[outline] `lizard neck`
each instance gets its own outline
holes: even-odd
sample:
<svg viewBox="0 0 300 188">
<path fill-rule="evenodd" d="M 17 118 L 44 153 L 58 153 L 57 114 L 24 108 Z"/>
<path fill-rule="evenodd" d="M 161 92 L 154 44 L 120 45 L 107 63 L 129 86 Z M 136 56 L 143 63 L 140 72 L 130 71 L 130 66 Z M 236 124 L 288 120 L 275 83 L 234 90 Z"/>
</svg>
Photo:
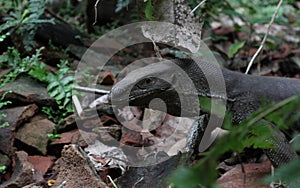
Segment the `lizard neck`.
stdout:
<svg viewBox="0 0 300 188">
<path fill-rule="evenodd" d="M 193 82 L 197 90 L 199 96 L 217 98 L 227 100 L 231 100 L 230 97 L 228 99 L 227 92 L 230 91 L 235 86 L 235 82 L 237 78 L 236 76 L 232 76 L 232 71 L 227 70 L 222 68 L 217 64 L 204 61 L 195 62 L 195 61 L 189 59 L 185 60 L 175 60 L 175 63 L 183 69 L 187 73 L 189 77 Z"/>
</svg>

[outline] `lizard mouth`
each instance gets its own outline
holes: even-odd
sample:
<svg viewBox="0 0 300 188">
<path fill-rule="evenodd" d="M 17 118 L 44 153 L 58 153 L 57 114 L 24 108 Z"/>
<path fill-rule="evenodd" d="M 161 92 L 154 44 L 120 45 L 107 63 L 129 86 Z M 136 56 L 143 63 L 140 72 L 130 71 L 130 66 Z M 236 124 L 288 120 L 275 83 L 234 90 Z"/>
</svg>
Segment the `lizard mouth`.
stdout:
<svg viewBox="0 0 300 188">
<path fill-rule="evenodd" d="M 109 95 L 108 100 L 110 104 L 123 105 L 121 104 L 125 105 L 127 102 L 127 106 L 128 104 L 131 106 L 147 106 L 149 101 L 154 98 L 159 93 L 166 91 L 168 89 L 153 89 L 149 90 L 143 89 L 144 90 L 138 89 L 140 90 L 132 90 L 129 95 L 130 96 L 123 94 L 126 92 L 120 92 L 122 91 L 116 92 L 111 92 Z"/>
<path fill-rule="evenodd" d="M 158 92 L 158 90 L 140 90 L 138 91 L 133 91 L 131 92 L 129 97 L 129 101 L 136 101 L 134 100 L 145 98 L 154 94 Z"/>
</svg>

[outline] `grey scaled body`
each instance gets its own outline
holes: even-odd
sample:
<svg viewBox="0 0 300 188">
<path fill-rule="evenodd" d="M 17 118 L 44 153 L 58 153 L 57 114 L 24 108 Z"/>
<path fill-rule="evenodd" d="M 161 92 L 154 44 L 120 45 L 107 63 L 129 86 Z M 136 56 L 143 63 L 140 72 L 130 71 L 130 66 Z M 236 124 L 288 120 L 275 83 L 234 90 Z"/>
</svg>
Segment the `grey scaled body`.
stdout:
<svg viewBox="0 0 300 188">
<path fill-rule="evenodd" d="M 232 114 L 232 122 L 237 125 L 251 114 L 260 108 L 262 104 L 270 101 L 277 102 L 300 93 L 300 80 L 289 78 L 267 77 L 261 76 L 247 75 L 222 68 L 221 70 L 223 78 L 225 82 L 226 96 L 222 91 L 211 94 L 207 80 L 208 78 L 218 83 L 220 75 L 215 71 L 219 69 L 218 65 L 204 61 L 199 63 L 203 66 L 208 68 L 209 74 L 204 74 L 197 64 L 192 60 L 184 59 L 186 60 L 172 60 L 173 63 L 185 72 L 195 85 L 196 93 L 188 93 L 189 88 L 183 88 L 179 91 L 172 88 L 173 82 L 181 78 L 173 78 L 174 72 L 176 71 L 170 62 L 161 62 L 144 67 L 131 72 L 122 80 L 115 85 L 108 96 L 116 103 L 124 101 L 128 101 L 130 105 L 135 106 L 148 107 L 149 102 L 155 98 L 160 98 L 168 104 L 167 109 L 167 113 L 176 116 L 182 116 L 181 105 L 178 95 L 191 94 L 207 97 L 215 98 L 226 101 L 226 110 Z M 284 145 L 284 140 L 279 138 L 279 147 L 283 146 L 283 151 L 291 154 L 285 159 L 276 159 L 276 154 L 270 154 L 277 166 L 295 157 L 296 154 L 287 149 Z M 290 129 L 297 132 L 300 128 L 300 120 Z M 194 116 L 195 112 L 187 113 L 183 116 Z M 189 105 L 193 105 L 193 101 L 188 101 Z M 167 80 L 161 79 L 157 79 L 158 76 Z M 128 95 L 124 95 L 127 91 Z"/>
</svg>

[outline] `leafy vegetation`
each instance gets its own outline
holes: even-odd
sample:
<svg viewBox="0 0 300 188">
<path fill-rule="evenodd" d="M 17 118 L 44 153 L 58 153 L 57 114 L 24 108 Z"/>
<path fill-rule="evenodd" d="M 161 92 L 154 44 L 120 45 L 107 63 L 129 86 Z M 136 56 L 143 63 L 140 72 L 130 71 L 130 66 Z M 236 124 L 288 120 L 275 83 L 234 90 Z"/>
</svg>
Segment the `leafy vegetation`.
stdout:
<svg viewBox="0 0 300 188">
<path fill-rule="evenodd" d="M 6 166 L 4 165 L 0 165 L 0 173 L 3 174 L 5 172 L 6 168 Z"/>
<path fill-rule="evenodd" d="M 12 68 L 12 71 L 5 75 L 3 79 L 1 79 L 0 84 L 0 88 L 4 86 L 5 84 L 10 82 L 16 79 L 16 77 L 23 73 L 27 73 L 31 71 L 36 69 L 43 65 L 39 65 L 40 57 L 42 48 L 36 50 L 36 53 L 31 56 L 27 56 L 24 58 L 22 58 L 20 53 L 16 48 L 10 47 L 9 47 L 7 52 L 1 55 L 0 58 L 0 66 L 3 68 Z M 41 79 L 46 75 L 36 75 L 31 73 L 30 75 L 34 77 L 35 78 Z"/>
<path fill-rule="evenodd" d="M 153 13 L 153 8 L 151 0 L 147 0 L 145 3 L 145 15 L 148 20 L 153 21 L 154 20 Z"/>
<path fill-rule="evenodd" d="M 47 86 L 47 90 L 51 97 L 55 98 L 60 110 L 64 110 L 63 116 L 66 116 L 68 113 L 73 112 L 71 101 L 72 92 L 74 76 L 73 75 L 69 75 L 71 72 L 69 68 L 67 66 L 68 62 L 63 60 L 59 66 L 59 70 L 55 73 L 57 74 L 49 73 L 47 76 L 47 81 L 49 85 Z"/>
<path fill-rule="evenodd" d="M 253 40 L 256 36 L 262 37 L 263 33 L 255 33 L 254 28 L 255 24 L 268 24 L 275 10 L 279 1 L 256 1 L 236 0 L 220 1 L 212 0 L 205 3 L 204 7 L 200 8 L 196 11 L 196 15 L 206 15 L 205 17 L 204 28 L 210 28 L 210 24 L 214 21 L 219 21 L 219 17 L 222 16 L 222 17 L 227 16 L 228 20 L 232 21 L 234 25 L 234 29 L 236 33 L 240 32 L 245 34 L 245 36 L 248 36 L 246 41 L 234 41 L 227 55 L 229 58 L 233 58 L 241 48 L 246 47 L 256 47 L 260 44 Z M 295 26 L 299 26 L 299 22 L 292 21 L 299 19 L 299 15 L 300 11 L 291 5 L 296 2 L 292 0 L 290 1 L 283 1 L 283 4 L 276 17 L 275 22 L 283 25 L 287 27 L 287 28 L 291 28 Z M 274 49 L 276 45 L 281 45 L 283 41 L 277 36 L 272 35 L 268 35 L 268 41 L 266 42 L 266 46 L 271 49 Z M 228 36 L 222 35 L 216 35 L 211 32 L 210 39 L 216 42 L 229 40 Z M 189 4 L 193 9 L 199 2 L 195 0 L 189 0 Z"/>
<path fill-rule="evenodd" d="M 47 90 L 50 96 L 53 97 L 58 105 L 58 110 L 57 110 L 52 107 L 43 107 L 42 111 L 46 114 L 47 114 L 49 119 L 53 120 L 56 124 L 56 125 L 53 131 L 53 134 L 48 134 L 49 139 L 59 138 L 62 136 L 61 135 L 57 133 L 57 130 L 60 125 L 63 121 L 63 118 L 72 113 L 73 113 L 72 98 L 72 90 L 74 85 L 73 80 L 74 82 L 74 75 L 73 77 L 72 72 L 68 67 L 68 62 L 66 61 L 61 61 L 61 65 L 58 65 L 59 69 L 55 74 L 51 73 L 48 73 L 46 79 L 45 77 L 47 84 L 48 82 Z M 35 74 L 39 74 L 39 72 L 43 72 L 46 70 L 42 68 Z"/>
<path fill-rule="evenodd" d="M 15 80 L 16 77 L 23 73 L 48 84 L 47 89 L 50 96 L 54 98 L 59 106 L 60 112 L 63 118 L 64 117 L 73 111 L 71 102 L 71 98 L 73 85 L 73 81 L 74 77 L 68 74 L 72 73 L 67 66 L 67 61 L 62 61 L 60 65 L 58 65 L 59 69 L 55 74 L 50 72 L 49 74 L 46 70 L 46 65 L 40 61 L 41 52 L 44 48 L 37 49 L 35 54 L 22 58 L 19 52 L 14 48 L 9 48 L 7 52 L 0 56 L 0 62 L 3 67 L 12 68 L 12 71 L 4 76 L 0 83 L 0 87 L 3 87 L 5 84 Z"/>
<path fill-rule="evenodd" d="M 276 104 L 262 108 L 238 126 L 232 126 L 229 120 L 230 116 L 227 116 L 224 127 L 228 129 L 229 133 L 216 142 L 216 144 L 208 151 L 203 154 L 203 157 L 198 164 L 194 165 L 189 168 L 185 167 L 181 168 L 172 175 L 170 181 L 175 184 L 175 187 L 195 187 L 200 185 L 206 187 L 216 187 L 217 173 L 216 168 L 221 155 L 229 151 L 239 153 L 245 149 L 250 147 L 266 149 L 269 148 L 273 148 L 271 141 L 272 135 L 272 131 L 271 127 L 267 125 L 266 121 L 259 121 L 263 119 L 270 119 L 277 125 L 276 129 L 284 129 L 300 117 L 300 113 L 294 113 L 299 108 L 300 100 L 300 95 L 298 96 L 294 96 Z M 294 174 L 292 178 L 286 175 L 294 172 L 300 166 L 295 167 L 294 165 L 296 164 L 300 165 L 300 161 L 294 161 L 289 164 L 281 168 L 274 177 L 268 179 L 268 183 L 272 181 L 281 179 L 282 181 L 290 183 L 293 181 L 298 181 L 300 176 L 297 176 L 298 172 Z M 288 123 L 285 118 L 288 116 L 292 116 Z M 276 120 L 281 120 L 278 122 L 285 122 L 278 124 Z"/>
<path fill-rule="evenodd" d="M 53 133 L 47 134 L 48 138 L 51 140 L 59 138 L 61 138 L 61 134 L 58 134 L 57 132 L 57 128 L 54 128 Z"/>
<path fill-rule="evenodd" d="M 19 37 L 19 40 L 21 40 L 26 51 L 30 51 L 36 44 L 34 38 L 36 31 L 40 25 L 40 24 L 45 23 L 50 23 L 54 24 L 54 20 L 40 19 L 44 12 L 45 4 L 49 1 L 45 0 L 31 0 L 26 4 L 27 1 L 19 1 L 21 2 L 15 1 L 14 7 L 9 7 L 14 9 L 9 11 L 9 16 L 4 18 L 5 23 L 0 25 L 0 42 L 4 40 L 7 37 L 13 35 Z M 11 4 L 7 2 L 2 3 L 7 6 Z"/>
<path fill-rule="evenodd" d="M 58 64 L 59 69 L 56 73 L 46 72 L 46 65 L 42 62 L 40 58 L 41 52 L 44 48 L 37 49 L 35 54 L 22 58 L 19 52 L 14 48 L 9 48 L 7 52 L 0 56 L 0 61 L 2 66 L 7 67 L 11 67 L 13 70 L 4 76 L 0 83 L 2 88 L 5 84 L 14 80 L 21 74 L 27 74 L 36 79 L 47 84 L 48 84 L 47 89 L 49 95 L 55 99 L 58 106 L 58 110 L 51 107 L 45 107 L 41 110 L 47 114 L 49 118 L 59 125 L 63 120 L 63 118 L 73 112 L 72 101 L 71 102 L 74 76 L 70 75 L 72 73 L 68 67 L 67 68 L 68 62 L 63 60 L 59 66 Z M 54 135 L 50 135 L 51 138 L 60 136 L 56 134 L 56 130 L 54 130 Z M 8 104 L 9 102 L 4 103 L 0 103 L 1 104 Z M 6 115 L 2 114 L 1 116 L 3 117 Z M 3 99 L 6 96 L 2 96 Z M 1 125 L 3 126 L 7 124 Z"/>
<path fill-rule="evenodd" d="M 48 85 L 47 90 L 50 96 L 55 99 L 59 109 L 52 107 L 45 107 L 41 110 L 46 113 L 54 122 L 58 124 L 62 122 L 64 117 L 73 112 L 71 100 L 73 81 L 74 76 L 69 75 L 72 73 L 67 66 L 67 61 L 62 61 L 60 65 L 58 65 L 59 69 L 56 73 L 46 71 L 46 64 L 43 63 L 41 57 L 41 51 L 44 50 L 44 46 L 35 50 L 35 54 L 29 55 L 21 54 L 19 49 L 23 47 L 28 51 L 31 51 L 36 45 L 34 38 L 36 31 L 41 24 L 48 23 L 54 23 L 54 20 L 41 19 L 45 9 L 46 4 L 50 0 L 38 0 L 22 1 L 17 0 L 13 1 L 5 1 L 0 3 L 2 6 L 0 9 L 4 11 L 9 12 L 9 16 L 5 17 L 4 18 L 5 23 L 0 25 L 0 42 L 2 42 L 8 37 L 16 38 L 22 45 L 17 47 L 8 47 L 8 50 L 0 56 L 0 64 L 1 68 L 7 68 L 12 70 L 2 78 L 0 82 L 0 88 L 6 84 L 16 79 L 20 74 L 26 74 Z M 55 129 L 53 135 L 49 135 L 50 138 L 59 137 Z M 0 103 L 3 106 L 11 102 L 8 101 Z M 7 126 L 7 122 L 0 126 L 2 127 Z M 5 117 L 5 114 L 1 114 L 1 117 Z M 4 99 L 5 95 L 1 97 Z"/>
<path fill-rule="evenodd" d="M 0 109 L 1 109 L 5 106 L 12 103 L 11 101 L 5 101 L 4 99 L 8 92 L 9 93 L 11 92 L 9 91 L 7 92 L 5 92 L 0 99 Z M 5 128 L 3 127 L 9 126 L 9 123 L 7 122 L 2 122 L 4 123 L 0 124 L 0 128 Z M 7 114 L 0 113 L 0 120 L 1 122 L 2 118 L 7 117 Z"/>
<path fill-rule="evenodd" d="M 228 57 L 231 58 L 237 53 L 239 49 L 243 47 L 245 43 L 245 41 L 239 41 L 235 43 L 230 46 Z"/>
<path fill-rule="evenodd" d="M 11 92 L 9 91 L 7 92 L 5 92 L 0 98 L 0 110 L 5 106 L 10 104 L 13 102 L 5 100 L 4 101 L 5 96 L 9 93 Z M 1 121 L 2 123 L 0 125 L 0 129 L 5 127 L 9 126 L 9 123 L 8 122 L 2 122 L 2 120 L 3 118 L 7 117 L 7 114 L 1 113 L 0 114 L 0 123 Z M 0 174 L 4 174 L 6 169 L 6 166 L 1 164 L 0 165 Z"/>
</svg>

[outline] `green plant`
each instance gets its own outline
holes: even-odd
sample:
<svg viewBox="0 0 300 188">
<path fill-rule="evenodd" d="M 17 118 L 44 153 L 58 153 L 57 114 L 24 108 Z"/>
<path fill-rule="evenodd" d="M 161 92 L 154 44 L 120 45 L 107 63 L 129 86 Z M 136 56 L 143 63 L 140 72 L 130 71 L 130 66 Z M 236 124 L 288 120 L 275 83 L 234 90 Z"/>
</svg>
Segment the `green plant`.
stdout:
<svg viewBox="0 0 300 188">
<path fill-rule="evenodd" d="M 204 24 L 204 28 L 211 28 L 210 23 L 214 21 L 220 21 L 220 17 L 224 17 L 221 15 L 226 15 L 233 23 L 234 33 L 243 33 L 248 36 L 246 41 L 233 41 L 228 54 L 228 58 L 233 58 L 241 48 L 249 49 L 249 48 L 258 46 L 260 44 L 256 41 L 250 41 L 254 38 L 258 38 L 256 36 L 264 35 L 266 33 L 256 33 L 254 27 L 255 24 L 265 24 L 269 23 L 279 1 L 262 1 L 256 0 L 251 2 L 244 0 L 236 0 L 220 1 L 212 0 L 206 2 L 204 6 L 199 8 L 196 12 L 197 15 L 201 16 L 205 15 Z M 292 0 L 293 1 L 284 1 L 281 8 L 280 8 L 275 20 L 276 23 L 283 25 L 287 27 L 292 27 L 297 26 L 300 24 L 299 22 L 294 24 L 289 23 L 288 19 L 286 15 L 290 14 L 299 15 L 299 11 L 292 5 L 296 2 Z M 276 45 L 281 45 L 283 40 L 283 36 L 277 35 L 279 36 L 269 35 L 266 44 L 270 49 L 274 49 Z M 210 38 L 214 41 L 228 40 L 228 36 L 222 36 L 211 33 Z M 199 1 L 193 0 L 188 0 L 189 3 L 192 9 L 199 3 Z M 295 16 L 296 20 L 300 16 Z M 235 20 L 241 20 L 238 22 Z M 288 7 L 285 5 L 290 5 Z M 232 38 L 235 39 L 236 37 Z"/>
<path fill-rule="evenodd" d="M 20 1 L 23 3 L 15 3 L 10 12 L 8 17 L 4 17 L 3 20 L 6 22 L 0 26 L 0 42 L 10 35 L 15 34 L 19 37 L 23 44 L 24 48 L 28 51 L 32 50 L 36 45 L 34 38 L 36 31 L 41 24 L 46 23 L 50 23 L 54 24 L 54 20 L 40 19 L 44 12 L 45 5 L 49 0 L 30 0 L 28 1 Z"/>
<path fill-rule="evenodd" d="M 50 107 L 44 107 L 43 111 L 48 115 L 50 119 L 57 123 L 69 114 L 73 112 L 72 101 L 72 92 L 74 76 L 72 75 L 70 70 L 67 66 L 68 62 L 63 60 L 59 66 L 58 64 L 59 70 L 55 73 L 48 73 L 46 70 L 46 65 L 41 61 L 40 57 L 42 48 L 36 50 L 36 53 L 31 56 L 27 56 L 24 58 L 22 58 L 19 52 L 14 48 L 9 48 L 7 52 L 0 56 L 0 62 L 2 67 L 11 67 L 13 70 L 4 76 L 4 77 L 0 82 L 0 88 L 4 86 L 7 83 L 13 81 L 16 77 L 22 73 L 27 74 L 32 77 L 44 83 L 48 84 L 47 89 L 50 96 L 54 98 L 57 104 L 59 109 L 53 109 Z"/>
<path fill-rule="evenodd" d="M 12 91 L 8 91 L 4 93 L 0 99 L 0 109 L 4 108 L 2 107 L 12 103 L 11 101 L 4 101 L 5 96 Z M 4 123 L 0 124 L 0 128 L 5 128 L 3 127 L 9 126 L 9 123 L 7 122 L 2 122 Z M 0 114 L 0 120 L 8 115 L 6 114 L 2 114 L 4 113 Z"/>
<path fill-rule="evenodd" d="M 54 133 L 52 134 L 47 134 L 47 135 L 50 140 L 54 139 L 61 138 L 61 134 Z"/>
<path fill-rule="evenodd" d="M 57 123 L 55 127 L 53 129 L 53 133 L 47 134 L 48 138 L 51 140 L 63 137 L 60 135 L 62 134 L 58 134 L 58 127 L 60 122 L 58 123 Z"/>
<path fill-rule="evenodd" d="M 48 117 L 48 118 L 53 120 L 56 124 L 56 125 L 53 131 L 53 134 L 48 134 L 49 139 L 59 138 L 62 136 L 61 135 L 57 133 L 58 126 L 63 122 L 63 118 L 70 114 L 71 113 L 73 113 L 72 98 L 72 93 L 74 77 L 73 75 L 70 75 L 71 71 L 70 70 L 67 66 L 68 61 L 62 61 L 56 74 L 50 73 L 48 74 L 47 79 L 48 84 L 47 89 L 49 95 L 55 99 L 59 109 L 58 110 L 54 109 L 51 107 L 43 107 L 42 111 L 49 116 Z"/>
<path fill-rule="evenodd" d="M 229 120 L 228 115 L 224 125 L 229 131 L 229 133 L 217 141 L 213 148 L 203 154 L 203 157 L 199 163 L 188 168 L 187 167 L 183 167 L 177 170 L 169 180 L 177 187 L 193 187 L 197 186 L 212 187 L 216 187 L 217 173 L 216 168 L 219 157 L 226 152 L 231 151 L 239 153 L 248 147 L 261 148 L 265 149 L 268 148 L 273 148 L 270 138 L 272 138 L 271 129 L 266 123 L 266 121 L 259 121 L 262 119 L 266 119 L 276 123 L 280 120 L 276 127 L 273 129 L 282 129 L 287 128 L 287 126 L 291 124 L 300 117 L 300 113 L 296 110 L 299 108 L 300 100 L 300 96 L 294 96 L 271 106 L 264 107 L 257 112 L 253 114 L 250 118 L 243 122 L 238 126 L 232 126 Z M 294 172 L 295 169 L 299 169 L 300 161 L 291 163 L 294 165 L 297 163 L 297 167 L 288 165 L 281 171 L 279 171 L 279 175 L 275 178 L 268 179 L 269 181 L 274 179 L 278 180 L 280 175 L 283 180 L 291 180 L 291 177 L 281 176 L 283 173 L 290 174 Z M 297 172 L 292 179 L 296 181 L 300 177 Z M 287 173 L 285 169 L 290 169 L 291 171 Z M 289 121 L 284 120 L 289 116 Z"/>
<path fill-rule="evenodd" d="M 14 9 L 21 5 L 23 3 L 22 1 L 24 0 L 12 0 L 10 1 L 1 1 L 0 4 L 0 12 L 6 13 L 10 11 L 12 9 Z"/>
<path fill-rule="evenodd" d="M 70 70 L 67 66 L 68 61 L 62 61 L 60 65 L 59 66 L 59 70 L 55 73 L 57 74 L 49 73 L 47 77 L 47 82 L 50 84 L 47 86 L 47 90 L 50 96 L 54 98 L 59 106 L 60 111 L 61 109 L 62 115 L 64 117 L 68 114 L 72 112 L 73 112 L 72 101 L 71 96 L 72 98 L 72 93 L 74 77 L 73 75 L 70 75 L 71 71 Z"/>
<path fill-rule="evenodd" d="M 43 107 L 42 109 L 42 113 L 43 111 L 48 117 L 48 118 L 54 122 L 55 122 L 55 127 L 53 129 L 53 133 L 47 134 L 48 138 L 52 140 L 52 139 L 59 138 L 62 136 L 56 132 L 59 132 L 57 131 L 59 126 L 63 121 L 63 118 L 59 110 L 52 109 L 54 108 L 52 107 Z"/>
<path fill-rule="evenodd" d="M 6 166 L 4 165 L 0 165 L 0 173 L 3 174 L 5 172 L 6 168 Z"/>
<path fill-rule="evenodd" d="M 47 78 L 48 72 L 46 70 L 46 65 L 43 63 L 41 62 L 36 64 L 29 70 L 28 75 L 30 75 L 32 77 L 37 79 L 42 82 L 47 82 Z"/>
<path fill-rule="evenodd" d="M 24 58 L 21 57 L 21 55 L 18 50 L 12 47 L 9 47 L 7 52 L 1 55 L 0 58 L 0 67 L 11 67 L 12 71 L 5 75 L 3 79 L 1 79 L 0 84 L 0 88 L 4 86 L 5 84 L 10 82 L 14 80 L 16 77 L 22 73 L 28 73 L 32 76 L 39 79 L 43 79 L 45 76 L 45 73 L 43 77 L 41 74 L 35 76 L 32 72 L 30 73 L 31 70 L 33 70 L 45 65 L 40 65 L 40 58 L 41 52 L 44 48 L 37 49 L 35 54 L 31 56 L 27 56 Z"/>
<path fill-rule="evenodd" d="M 145 3 L 145 15 L 148 20 L 152 21 L 154 20 L 153 11 L 154 8 L 153 8 L 151 0 L 147 0 Z"/>
<path fill-rule="evenodd" d="M 49 139 L 58 138 L 62 136 L 56 132 L 58 128 L 64 120 L 65 117 L 71 113 L 73 113 L 72 98 L 72 93 L 74 77 L 75 76 L 71 75 L 72 71 L 67 67 L 68 63 L 67 61 L 61 61 L 61 65 L 58 65 L 59 69 L 55 74 L 53 73 L 48 73 L 48 74 L 45 80 L 48 83 L 47 90 L 50 96 L 53 97 L 58 105 L 58 107 L 43 107 L 42 110 L 48 117 L 50 119 L 54 122 L 56 123 L 56 125 L 53 131 L 53 134 L 48 134 Z"/>
<path fill-rule="evenodd" d="M 228 57 L 231 58 L 237 53 L 239 49 L 243 47 L 245 43 L 245 41 L 239 41 L 235 43 L 230 46 L 228 54 Z"/>
<path fill-rule="evenodd" d="M 8 52 L 0 57 L 0 64 L 6 62 L 6 66 L 13 68 L 13 71 L 5 75 L 4 79 L 2 79 L 0 83 L 1 83 L 0 87 L 4 85 L 9 82 L 13 81 L 16 77 L 22 73 L 26 73 L 32 77 L 48 84 L 47 89 L 50 96 L 54 98 L 59 106 L 59 110 L 63 110 L 63 117 L 68 113 L 72 112 L 71 98 L 72 94 L 73 82 L 74 78 L 71 74 L 71 70 L 67 67 L 68 61 L 61 61 L 61 65 L 58 65 L 59 69 L 56 73 L 48 73 L 46 70 L 46 64 L 42 63 L 40 58 L 41 52 L 44 48 L 43 47 L 36 50 L 36 53 L 31 56 L 27 56 L 24 58 L 22 58 L 19 52 L 14 48 L 9 48 Z"/>
</svg>

